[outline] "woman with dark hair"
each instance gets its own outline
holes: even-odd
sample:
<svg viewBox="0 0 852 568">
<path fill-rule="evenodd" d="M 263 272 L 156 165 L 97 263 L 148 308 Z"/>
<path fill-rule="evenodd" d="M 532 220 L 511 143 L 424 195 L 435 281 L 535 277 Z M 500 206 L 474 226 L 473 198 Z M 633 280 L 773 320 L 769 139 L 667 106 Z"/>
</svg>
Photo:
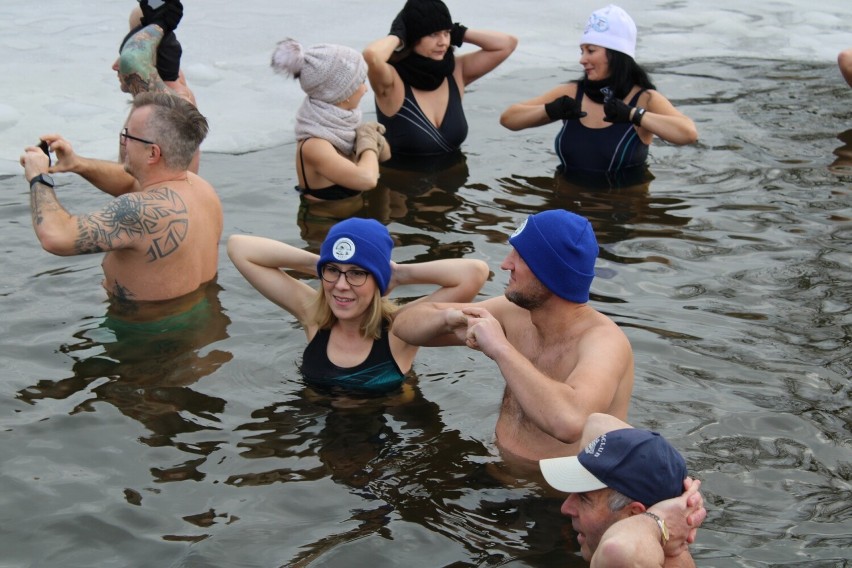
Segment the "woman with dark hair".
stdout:
<svg viewBox="0 0 852 568">
<path fill-rule="evenodd" d="M 563 125 L 556 138 L 555 147 L 564 173 L 597 173 L 609 175 L 644 169 L 649 146 L 655 136 L 673 144 L 682 145 L 694 143 L 698 137 L 696 127 L 691 119 L 677 110 L 668 99 L 658 92 L 645 71 L 634 59 L 636 42 L 636 25 L 624 10 L 613 4 L 594 12 L 590 17 L 580 42 L 581 52 L 580 62 L 585 72 L 581 79 L 560 85 L 537 97 L 511 106 L 501 115 L 500 124 L 513 131 L 539 126 L 561 120 Z"/>
<path fill-rule="evenodd" d="M 452 21 L 448 8 L 441 0 L 408 0 L 391 25 L 389 35 L 373 42 L 363 52 L 368 68 L 368 77 L 375 95 L 378 121 L 387 128 L 385 135 L 395 157 L 406 156 L 439 156 L 457 152 L 469 131 L 461 102 L 466 86 L 493 70 L 513 52 L 517 44 L 516 37 L 499 32 L 469 29 Z M 465 43 L 476 45 L 481 49 L 455 57 L 453 47 L 460 47 Z"/>
</svg>

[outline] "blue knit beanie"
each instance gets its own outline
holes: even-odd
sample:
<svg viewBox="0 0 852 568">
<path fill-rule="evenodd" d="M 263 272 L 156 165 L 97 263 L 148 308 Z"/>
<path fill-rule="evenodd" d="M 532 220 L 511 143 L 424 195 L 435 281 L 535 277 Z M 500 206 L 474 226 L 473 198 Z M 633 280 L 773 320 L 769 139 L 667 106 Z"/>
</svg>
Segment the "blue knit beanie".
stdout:
<svg viewBox="0 0 852 568">
<path fill-rule="evenodd" d="M 509 242 L 516 250 L 535 275 L 551 292 L 564 299 L 577 303 L 586 303 L 589 298 L 589 292 L 594 275 L 594 268 L 599 249 L 591 224 L 585 218 L 565 210 L 558 209 L 546 211 L 529 216 L 510 238 Z"/>
<path fill-rule="evenodd" d="M 393 247 L 393 242 L 386 227 L 379 222 L 373 219 L 350 218 L 334 225 L 330 230 L 321 247 L 320 256 L 317 266 L 317 274 L 321 277 L 322 267 L 331 262 L 356 265 L 370 273 L 374 278 L 382 295 L 384 295 L 391 277 L 391 254 Z"/>
</svg>

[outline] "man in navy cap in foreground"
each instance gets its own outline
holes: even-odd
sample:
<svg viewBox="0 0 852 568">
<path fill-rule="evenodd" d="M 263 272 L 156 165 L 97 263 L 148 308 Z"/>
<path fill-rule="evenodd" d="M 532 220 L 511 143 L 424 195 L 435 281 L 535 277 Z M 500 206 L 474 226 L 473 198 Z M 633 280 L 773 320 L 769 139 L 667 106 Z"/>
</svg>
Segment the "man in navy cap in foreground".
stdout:
<svg viewBox="0 0 852 568">
<path fill-rule="evenodd" d="M 556 489 L 570 494 L 561 507 L 561 512 L 570 518 L 578 539 L 582 556 L 594 566 L 675 567 L 695 567 L 687 545 L 694 541 L 696 530 L 706 515 L 699 489 L 701 483 L 688 477 L 685 460 L 677 450 L 656 432 L 635 428 L 612 416 L 597 413 L 590 416 L 583 431 L 582 441 L 584 448 L 577 456 L 543 459 L 538 464 L 547 483 Z"/>
</svg>

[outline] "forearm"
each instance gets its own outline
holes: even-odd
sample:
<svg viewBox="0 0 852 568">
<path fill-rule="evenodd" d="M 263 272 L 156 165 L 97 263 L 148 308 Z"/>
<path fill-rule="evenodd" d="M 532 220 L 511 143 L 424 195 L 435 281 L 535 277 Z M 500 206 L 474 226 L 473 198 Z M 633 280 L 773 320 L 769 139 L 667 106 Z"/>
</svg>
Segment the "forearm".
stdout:
<svg viewBox="0 0 852 568">
<path fill-rule="evenodd" d="M 349 177 L 347 182 L 343 186 L 362 191 L 368 191 L 373 189 L 377 186 L 380 173 L 378 152 L 371 149 L 363 152 L 359 157 L 357 163 L 357 174 Z"/>
<path fill-rule="evenodd" d="M 232 261 L 238 269 L 245 274 L 244 270 L 250 270 L 252 266 L 261 268 L 288 269 L 303 273 L 316 275 L 316 264 L 319 257 L 315 254 L 272 239 L 247 235 L 233 235 L 228 239 L 227 250 L 228 254 Z"/>
<path fill-rule="evenodd" d="M 680 114 L 676 115 L 660 114 L 654 113 L 646 109 L 641 121 L 641 127 L 651 132 L 658 137 L 672 144 L 681 145 L 691 144 L 697 141 L 698 137 L 698 133 L 693 121 L 684 115 Z"/>
<path fill-rule="evenodd" d="M 447 323 L 447 314 L 449 310 L 432 303 L 427 302 L 418 304 L 408 304 L 395 315 L 393 326 L 393 333 L 408 344 L 420 346 L 439 345 L 461 345 L 462 343 L 454 338 L 453 328 Z"/>
<path fill-rule="evenodd" d="M 117 162 L 87 158 L 78 157 L 74 167 L 71 171 L 79 175 L 100 190 L 115 197 L 139 190 L 139 184 L 133 176 L 125 171 L 123 165 Z"/>
<path fill-rule="evenodd" d="M 510 130 L 517 131 L 528 128 L 541 126 L 554 121 L 545 113 L 544 103 L 538 104 L 518 103 L 511 106 L 503 112 L 500 118 L 500 124 Z"/>
<path fill-rule="evenodd" d="M 74 242 L 73 235 L 75 228 L 75 220 L 59 202 L 53 188 L 36 182 L 30 189 L 31 217 L 34 230 L 44 250 L 60 256 L 66 256 L 76 254 L 75 250 L 68 244 Z"/>
<path fill-rule="evenodd" d="M 503 60 L 513 52 L 518 42 L 517 37 L 501 32 L 485 30 L 468 29 L 464 36 L 464 42 L 479 46 L 483 51 L 492 52 L 500 52 L 505 53 Z"/>
<path fill-rule="evenodd" d="M 397 265 L 395 273 L 398 285 L 415 284 L 435 284 L 448 291 L 447 295 L 455 298 L 434 299 L 438 301 L 465 302 L 470 301 L 483 285 L 489 274 L 488 265 L 482 261 L 473 259 L 443 259 L 429 262 Z"/>
<path fill-rule="evenodd" d="M 580 438 L 585 420 L 590 412 L 580 404 L 574 388 L 556 378 L 549 377 L 537 369 L 535 365 L 506 340 L 499 348 L 487 353 L 497 364 L 508 388 L 529 419 L 541 430 L 566 444 L 575 444 Z"/>
</svg>

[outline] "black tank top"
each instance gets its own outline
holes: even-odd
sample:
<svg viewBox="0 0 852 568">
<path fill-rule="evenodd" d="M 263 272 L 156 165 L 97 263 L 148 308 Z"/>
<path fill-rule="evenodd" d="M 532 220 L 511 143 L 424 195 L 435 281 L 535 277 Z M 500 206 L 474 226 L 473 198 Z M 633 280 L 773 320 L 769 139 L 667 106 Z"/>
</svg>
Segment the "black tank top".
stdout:
<svg viewBox="0 0 852 568">
<path fill-rule="evenodd" d="M 331 329 L 320 329 L 305 349 L 300 370 L 307 383 L 312 386 L 324 388 L 341 388 L 348 391 L 357 391 L 373 394 L 382 394 L 398 388 L 405 378 L 392 355 L 389 343 L 387 326 L 382 329 L 381 337 L 374 341 L 370 352 L 366 359 L 358 365 L 348 368 L 339 367 L 329 360 L 327 352 Z"/>
</svg>

